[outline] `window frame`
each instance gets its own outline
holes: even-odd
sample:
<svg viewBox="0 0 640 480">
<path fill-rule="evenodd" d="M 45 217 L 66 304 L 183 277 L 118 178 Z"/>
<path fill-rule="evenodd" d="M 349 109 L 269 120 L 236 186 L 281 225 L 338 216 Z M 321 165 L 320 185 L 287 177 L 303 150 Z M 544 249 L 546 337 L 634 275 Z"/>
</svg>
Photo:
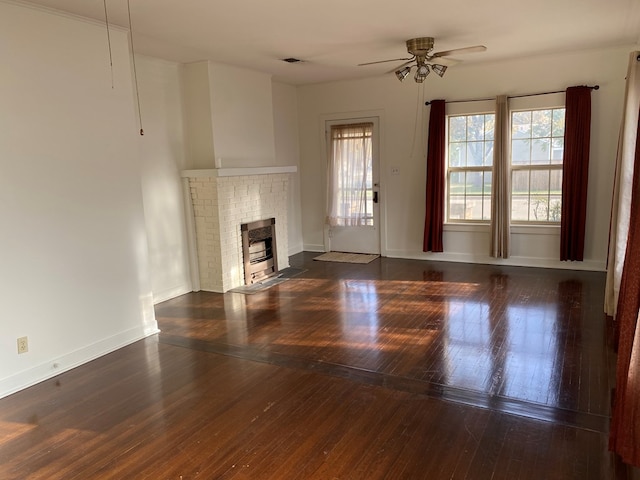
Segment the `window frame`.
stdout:
<svg viewBox="0 0 640 480">
<path fill-rule="evenodd" d="M 513 220 L 513 173 L 517 171 L 526 171 L 530 172 L 539 171 L 560 171 L 562 175 L 564 172 L 564 159 L 559 163 L 537 164 L 513 164 L 513 154 L 512 150 L 513 140 L 513 128 L 512 121 L 514 112 L 519 112 L 562 109 L 566 112 L 565 97 L 565 93 L 556 93 L 545 95 L 523 97 L 510 99 L 509 111 L 509 212 L 510 224 L 515 227 L 546 227 L 559 228 L 561 223 L 561 217 L 558 221 L 546 220 Z M 554 138 L 552 130 L 549 137 L 552 144 Z M 560 191 L 560 205 L 562 205 L 562 191 Z M 531 199 L 531 190 L 529 186 L 529 191 L 528 198 Z M 530 213 L 530 199 L 528 205 Z"/>
<path fill-rule="evenodd" d="M 492 174 L 491 188 L 493 188 L 493 163 L 489 166 L 454 167 L 450 167 L 449 160 L 450 143 L 449 134 L 449 118 L 459 116 L 488 115 L 495 115 L 495 101 L 481 101 L 479 102 L 462 102 L 454 104 L 447 104 L 446 109 L 446 126 L 445 133 L 446 137 L 445 160 L 445 225 L 460 225 L 479 226 L 490 225 L 491 219 L 491 194 L 489 194 L 489 218 L 477 219 L 451 218 L 451 203 L 450 180 L 451 173 L 458 172 L 488 172 Z"/>
<path fill-rule="evenodd" d="M 475 115 L 491 113 L 495 113 L 495 100 L 487 100 L 453 103 L 447 104 L 446 117 L 445 182 L 445 230 L 452 231 L 484 231 L 491 225 L 491 219 L 482 220 L 451 219 L 449 211 L 450 198 L 449 185 L 449 117 L 461 115 Z M 566 109 L 564 92 L 509 98 L 509 156 L 507 168 L 509 172 L 508 198 L 509 206 L 509 219 L 512 215 L 512 176 L 514 170 L 542 170 L 557 169 L 564 172 L 564 163 L 552 164 L 528 165 L 523 168 L 513 168 L 511 155 L 512 135 L 512 112 L 518 111 L 554 109 L 562 108 Z M 537 232 L 549 234 L 560 229 L 560 221 L 538 221 L 510 220 L 512 233 Z M 495 187 L 493 176 L 491 188 Z"/>
</svg>

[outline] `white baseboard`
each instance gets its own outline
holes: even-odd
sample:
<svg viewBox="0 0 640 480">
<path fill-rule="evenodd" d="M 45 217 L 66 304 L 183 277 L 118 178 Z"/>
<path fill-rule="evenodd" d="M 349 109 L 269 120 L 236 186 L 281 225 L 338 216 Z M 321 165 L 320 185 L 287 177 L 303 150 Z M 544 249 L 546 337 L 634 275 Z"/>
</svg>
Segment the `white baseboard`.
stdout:
<svg viewBox="0 0 640 480">
<path fill-rule="evenodd" d="M 104 339 L 59 357 L 50 359 L 39 365 L 17 373 L 0 381 L 0 399 L 63 373 L 146 337 L 159 332 L 156 323 L 156 328 L 140 326 Z"/>
<path fill-rule="evenodd" d="M 191 287 L 187 285 L 183 285 L 178 287 L 177 287 L 163 291 L 164 292 L 153 293 L 153 304 L 156 305 L 160 303 L 193 291 Z"/>
<path fill-rule="evenodd" d="M 288 255 L 289 257 L 297 254 L 302 252 L 304 249 L 302 244 L 298 244 L 294 246 L 289 246 L 288 251 Z"/>
<path fill-rule="evenodd" d="M 441 252 L 443 253 L 420 252 L 400 250 L 387 249 L 386 256 L 392 258 L 453 262 L 462 263 L 499 265 L 513 266 L 532 267 L 587 271 L 606 271 L 606 266 L 605 262 L 597 261 L 569 262 L 562 262 L 556 259 L 546 258 L 524 257 L 511 257 L 507 259 L 494 258 L 486 255 L 478 255 Z"/>
<path fill-rule="evenodd" d="M 325 248 L 323 244 L 304 244 L 304 251 L 315 252 L 326 252 Z"/>
</svg>

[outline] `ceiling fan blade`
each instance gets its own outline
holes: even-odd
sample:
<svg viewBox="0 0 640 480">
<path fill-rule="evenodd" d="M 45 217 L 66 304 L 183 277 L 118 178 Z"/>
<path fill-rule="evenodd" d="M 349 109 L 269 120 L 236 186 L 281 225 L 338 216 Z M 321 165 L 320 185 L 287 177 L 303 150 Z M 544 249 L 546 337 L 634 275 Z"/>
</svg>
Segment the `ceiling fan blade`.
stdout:
<svg viewBox="0 0 640 480">
<path fill-rule="evenodd" d="M 414 59 L 410 59 L 410 60 L 398 66 L 397 66 L 390 70 L 384 73 L 392 73 L 403 68 L 403 67 L 407 66 L 411 64 L 416 60 Z"/>
<path fill-rule="evenodd" d="M 472 53 L 483 52 L 487 50 L 486 46 L 482 45 L 476 45 L 478 46 L 473 46 L 450 50 L 438 52 L 434 53 L 431 57 L 432 58 L 442 57 L 457 54 Z"/>
<path fill-rule="evenodd" d="M 459 64 L 462 61 L 446 57 L 437 57 L 433 58 L 433 57 L 429 59 L 428 58 L 427 63 L 433 64 L 437 64 L 449 67 Z"/>
<path fill-rule="evenodd" d="M 358 64 L 357 66 L 364 66 L 376 64 L 391 62 L 407 60 L 411 61 L 415 58 L 399 58 L 395 59 L 391 59 L 387 60 L 370 62 Z"/>
</svg>

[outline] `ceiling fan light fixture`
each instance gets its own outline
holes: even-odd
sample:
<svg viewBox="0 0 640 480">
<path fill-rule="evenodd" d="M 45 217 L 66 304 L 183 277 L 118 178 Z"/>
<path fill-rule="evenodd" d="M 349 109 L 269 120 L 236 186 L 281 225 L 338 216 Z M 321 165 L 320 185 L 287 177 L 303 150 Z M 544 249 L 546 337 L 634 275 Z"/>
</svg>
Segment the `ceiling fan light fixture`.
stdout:
<svg viewBox="0 0 640 480">
<path fill-rule="evenodd" d="M 415 82 L 419 83 L 423 83 L 426 78 L 429 74 L 430 70 L 428 66 L 424 64 L 421 64 L 416 71 L 414 78 Z"/>
<path fill-rule="evenodd" d="M 404 81 L 404 80 L 410 72 L 410 68 L 411 67 L 407 66 L 403 68 L 396 71 L 395 70 L 395 74 L 399 81 Z"/>
<path fill-rule="evenodd" d="M 433 71 L 438 75 L 441 77 L 443 77 L 448 67 L 443 65 L 437 64 L 435 64 L 431 66 L 432 71 Z"/>
</svg>

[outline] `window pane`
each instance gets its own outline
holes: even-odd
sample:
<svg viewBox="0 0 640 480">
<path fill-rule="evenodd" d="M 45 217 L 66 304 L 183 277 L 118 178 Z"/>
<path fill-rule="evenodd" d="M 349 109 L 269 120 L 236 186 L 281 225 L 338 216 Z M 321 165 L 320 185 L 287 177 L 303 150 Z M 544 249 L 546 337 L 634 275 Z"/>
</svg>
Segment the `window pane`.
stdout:
<svg viewBox="0 0 640 480">
<path fill-rule="evenodd" d="M 527 139 L 523 140 L 512 140 L 512 164 L 517 165 L 521 165 L 530 164 L 530 145 L 531 141 Z"/>
<path fill-rule="evenodd" d="M 552 133 L 554 137 L 564 137 L 565 117 L 565 109 L 553 109 L 553 129 Z"/>
<path fill-rule="evenodd" d="M 550 139 L 537 138 L 532 140 L 531 147 L 531 164 L 550 164 L 551 146 Z"/>
<path fill-rule="evenodd" d="M 512 171 L 511 216 L 513 221 L 558 222 L 561 214 L 562 174 L 561 166 L 563 161 L 564 144 L 563 140 L 565 112 L 563 108 L 532 110 L 528 112 L 512 112 L 512 165 L 517 169 Z M 540 171 L 541 165 L 554 166 Z M 526 123 L 530 119 L 530 129 Z"/>
<path fill-rule="evenodd" d="M 525 112 L 512 112 L 512 138 L 525 138 L 530 137 L 531 127 L 531 111 Z"/>
<path fill-rule="evenodd" d="M 563 162 L 564 144 L 564 137 L 554 138 L 552 141 L 551 164 L 560 164 Z"/>
<path fill-rule="evenodd" d="M 492 141 L 490 142 L 484 142 L 484 165 L 487 166 L 492 166 L 493 164 L 494 147 L 494 143 Z"/>
<path fill-rule="evenodd" d="M 482 213 L 483 197 L 480 195 L 471 195 L 466 197 L 465 214 L 465 220 L 482 220 Z"/>
<path fill-rule="evenodd" d="M 450 195 L 449 200 L 449 219 L 455 220 L 458 219 L 464 219 L 465 203 L 465 197 L 458 195 Z"/>
<path fill-rule="evenodd" d="M 490 220 L 491 218 L 491 200 L 490 196 L 488 197 L 485 196 L 483 200 L 483 209 L 482 220 Z"/>
<path fill-rule="evenodd" d="M 471 115 L 467 117 L 467 141 L 478 140 L 484 140 L 484 115 Z"/>
<path fill-rule="evenodd" d="M 529 170 L 523 171 L 512 171 L 512 193 L 517 195 L 522 194 L 528 195 L 529 191 Z"/>
<path fill-rule="evenodd" d="M 460 167 L 466 165 L 466 151 L 464 143 L 450 143 L 449 148 L 449 166 L 454 167 Z"/>
<path fill-rule="evenodd" d="M 484 146 L 484 142 L 467 142 L 467 162 L 466 166 L 482 166 L 484 159 L 484 154 L 483 150 Z"/>
<path fill-rule="evenodd" d="M 548 197 L 545 195 L 531 195 L 530 200 L 530 220 L 535 221 L 548 221 L 549 206 Z"/>
<path fill-rule="evenodd" d="M 447 175 L 448 209 L 448 219 L 454 221 L 475 221 L 490 220 L 491 211 L 490 207 L 491 197 L 491 169 L 493 162 L 493 142 L 495 119 L 495 114 L 473 114 L 475 115 L 448 117 L 449 137 L 447 148 L 449 171 Z"/>
<path fill-rule="evenodd" d="M 493 140 L 494 138 L 495 120 L 495 115 L 493 114 L 489 114 L 485 115 L 485 140 Z"/>
<path fill-rule="evenodd" d="M 466 116 L 456 116 L 452 117 L 449 117 L 449 141 L 462 141 L 466 140 Z"/>
<path fill-rule="evenodd" d="M 367 193 L 365 203 L 366 218 L 365 225 L 373 225 L 373 191 L 369 190 Z"/>
<path fill-rule="evenodd" d="M 450 174 L 449 187 L 449 191 L 450 195 L 464 195 L 465 187 L 465 181 L 464 183 L 465 176 L 465 172 L 452 172 Z"/>
<path fill-rule="evenodd" d="M 528 196 L 513 196 L 511 204 L 511 219 L 514 221 L 528 221 Z"/>
<path fill-rule="evenodd" d="M 485 172 L 484 173 L 484 181 L 483 192 L 485 196 L 491 196 L 492 182 L 492 173 L 491 171 L 487 171 Z"/>
<path fill-rule="evenodd" d="M 552 110 L 537 110 L 532 112 L 532 137 L 537 138 L 543 137 L 547 137 L 551 136 Z"/>
<path fill-rule="evenodd" d="M 561 218 L 561 195 L 554 195 L 550 197 L 549 220 L 555 222 L 560 222 Z"/>
<path fill-rule="evenodd" d="M 562 170 L 554 170 L 556 169 L 550 171 L 550 184 L 549 191 L 551 195 L 561 195 L 562 191 Z"/>
<path fill-rule="evenodd" d="M 550 173 L 547 169 L 542 171 L 531 171 L 530 178 L 530 191 L 532 195 L 534 194 L 547 195 L 549 191 L 549 175 Z"/>
<path fill-rule="evenodd" d="M 483 172 L 467 172 L 466 179 L 466 192 L 467 196 L 477 194 L 482 194 L 483 190 Z"/>
</svg>

